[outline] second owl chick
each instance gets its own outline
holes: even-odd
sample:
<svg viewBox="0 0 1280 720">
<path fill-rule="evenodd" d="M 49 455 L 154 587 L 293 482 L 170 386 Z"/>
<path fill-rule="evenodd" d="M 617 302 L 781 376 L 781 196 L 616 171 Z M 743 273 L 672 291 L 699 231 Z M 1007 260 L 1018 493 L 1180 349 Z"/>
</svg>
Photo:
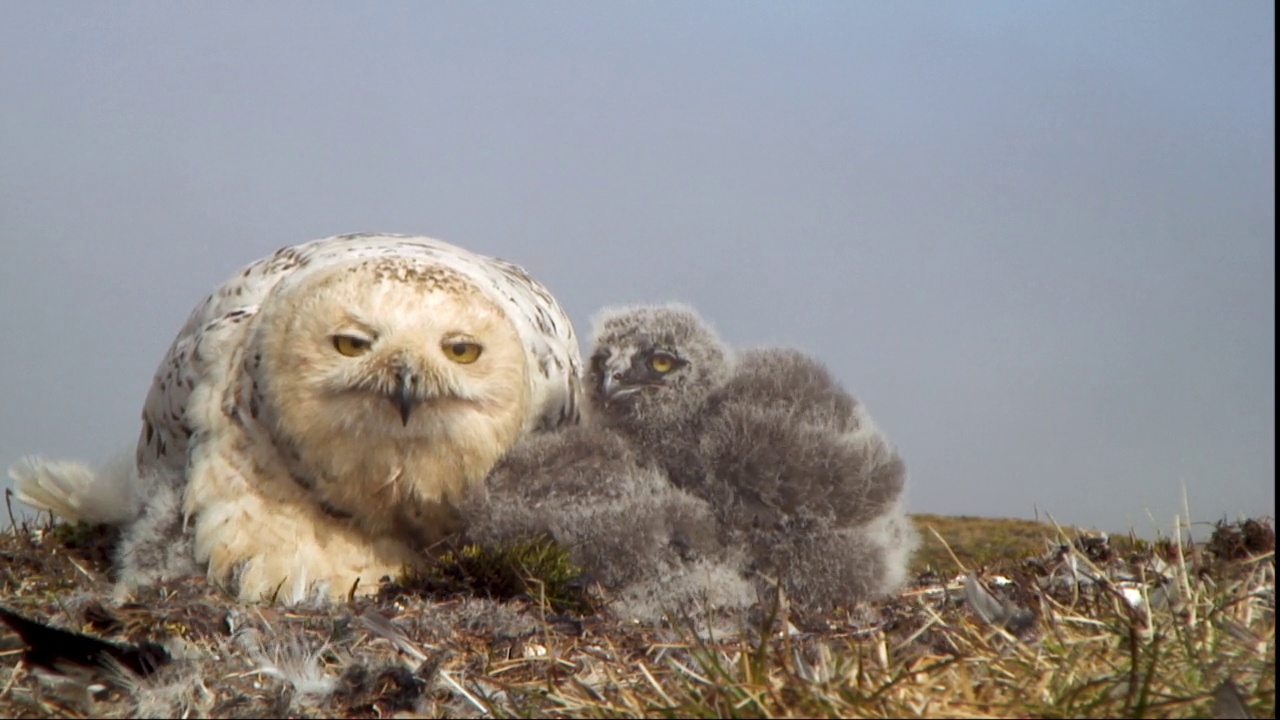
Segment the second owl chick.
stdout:
<svg viewBox="0 0 1280 720">
<path fill-rule="evenodd" d="M 803 605 L 815 610 L 838 602 L 894 591 L 905 575 L 905 561 L 914 545 L 909 525 L 883 520 L 899 510 L 906 466 L 858 402 L 844 390 L 821 364 L 795 350 L 752 350 L 737 357 L 691 307 L 671 304 L 608 309 L 599 315 L 586 383 L 594 420 L 632 440 L 644 459 L 664 469 L 673 481 L 707 501 L 716 513 L 722 543 L 747 550 L 750 559 L 744 567 L 775 578 Z"/>
<path fill-rule="evenodd" d="M 568 551 L 571 560 L 608 591 L 615 611 L 626 617 L 652 621 L 671 611 L 694 610 L 706 603 L 719 608 L 744 608 L 757 600 L 753 589 L 739 571 L 741 554 L 724 549 L 716 536 L 716 520 L 708 503 L 672 485 L 659 468 L 642 465 L 630 444 L 618 434 L 596 427 L 578 426 L 547 434 L 530 436 L 513 448 L 488 477 L 484 489 L 468 497 L 461 508 L 467 524 L 466 540 L 488 547 L 500 547 L 546 535 Z"/>
</svg>

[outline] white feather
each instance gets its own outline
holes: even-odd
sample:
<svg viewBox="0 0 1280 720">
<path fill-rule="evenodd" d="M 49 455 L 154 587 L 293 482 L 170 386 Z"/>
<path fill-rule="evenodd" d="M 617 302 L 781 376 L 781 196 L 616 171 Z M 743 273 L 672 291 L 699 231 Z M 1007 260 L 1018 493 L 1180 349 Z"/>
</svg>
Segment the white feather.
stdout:
<svg viewBox="0 0 1280 720">
<path fill-rule="evenodd" d="M 137 517 L 145 489 L 139 477 L 131 454 L 121 454 L 95 469 L 81 462 L 69 460 L 49 460 L 36 456 L 24 457 L 9 468 L 9 476 L 13 479 L 16 498 L 37 509 L 50 511 L 68 522 L 103 523 L 117 525 L 124 524 Z"/>
<path fill-rule="evenodd" d="M 322 705 L 337 687 L 337 679 L 324 672 L 321 660 L 329 645 L 325 643 L 313 648 L 305 638 L 293 632 L 285 631 L 273 635 L 269 646 L 264 640 L 263 633 L 254 628 L 247 628 L 238 634 L 235 640 L 252 658 L 256 666 L 256 672 L 279 679 L 290 684 L 294 689 L 295 694 L 291 702 L 291 707 Z"/>
</svg>

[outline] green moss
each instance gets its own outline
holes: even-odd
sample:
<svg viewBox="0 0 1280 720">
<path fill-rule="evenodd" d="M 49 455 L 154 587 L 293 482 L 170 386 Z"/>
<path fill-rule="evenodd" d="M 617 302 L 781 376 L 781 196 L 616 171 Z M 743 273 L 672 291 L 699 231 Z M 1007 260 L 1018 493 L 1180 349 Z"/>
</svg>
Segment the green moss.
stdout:
<svg viewBox="0 0 1280 720">
<path fill-rule="evenodd" d="M 120 537 L 119 527 L 101 524 L 54 522 L 46 530 L 45 541 L 46 547 L 62 547 L 76 558 L 86 561 L 101 571 L 106 571 L 111 565 L 112 552 Z"/>
<path fill-rule="evenodd" d="M 585 591 L 582 570 L 571 561 L 568 551 L 543 536 L 505 546 L 491 547 L 469 544 L 446 553 L 429 569 L 406 575 L 400 582 L 406 589 L 433 594 L 477 594 L 499 599 L 507 599 L 524 596 L 546 603 L 556 610 L 587 611 L 591 605 Z"/>
</svg>

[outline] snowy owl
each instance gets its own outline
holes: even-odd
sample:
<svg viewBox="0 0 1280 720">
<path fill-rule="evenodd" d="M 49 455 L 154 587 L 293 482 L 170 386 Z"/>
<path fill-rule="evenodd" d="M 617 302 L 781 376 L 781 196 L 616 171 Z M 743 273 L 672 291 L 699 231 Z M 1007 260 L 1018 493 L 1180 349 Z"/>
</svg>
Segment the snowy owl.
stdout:
<svg viewBox="0 0 1280 720">
<path fill-rule="evenodd" d="M 643 459 L 662 469 L 677 486 L 707 501 L 714 510 L 723 544 L 745 549 L 749 562 L 745 569 L 775 578 L 802 609 L 819 610 L 841 602 L 892 592 L 905 580 L 907 561 L 919 541 L 901 502 L 907 472 L 901 458 L 858 401 L 845 391 L 821 363 L 794 349 L 771 348 L 734 352 L 691 307 L 675 304 L 607 308 L 598 315 L 585 382 L 591 420 L 624 436 L 636 445 Z"/>
<path fill-rule="evenodd" d="M 68 518 L 125 525 L 117 560 L 123 583 L 137 586 L 199 569 L 244 600 L 292 599 L 373 591 L 380 577 L 427 558 L 431 544 L 457 529 L 456 505 L 467 487 L 480 482 L 506 450 L 526 434 L 578 423 L 580 363 L 577 342 L 569 318 L 548 291 L 516 265 L 423 236 L 351 233 L 287 247 L 238 271 L 195 308 L 158 368 L 144 407 L 133 473 L 92 472 L 76 463 L 27 459 L 11 468 L 20 498 Z"/>
</svg>

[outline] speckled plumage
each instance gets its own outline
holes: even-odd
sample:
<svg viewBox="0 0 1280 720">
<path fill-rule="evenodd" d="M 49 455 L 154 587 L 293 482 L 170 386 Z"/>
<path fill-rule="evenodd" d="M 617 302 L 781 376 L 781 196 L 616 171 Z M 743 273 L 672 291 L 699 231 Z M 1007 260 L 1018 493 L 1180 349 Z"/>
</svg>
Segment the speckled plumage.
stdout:
<svg viewBox="0 0 1280 720">
<path fill-rule="evenodd" d="M 521 436 L 578 422 L 580 361 L 573 325 L 549 292 L 517 266 L 433 239 L 406 235 L 353 234 L 292 245 L 241 269 L 196 307 L 160 364 L 143 409 L 133 483 L 142 499 L 129 515 L 119 560 L 123 580 L 143 583 L 190 571 L 168 548 L 188 542 L 194 560 L 243 599 L 345 596 L 359 581 L 358 591 L 372 591 L 380 577 L 426 557 L 423 548 L 457 528 L 455 504 Z M 94 483 L 38 482 L 38 471 L 14 473 L 19 488 L 47 506 Z"/>
</svg>

